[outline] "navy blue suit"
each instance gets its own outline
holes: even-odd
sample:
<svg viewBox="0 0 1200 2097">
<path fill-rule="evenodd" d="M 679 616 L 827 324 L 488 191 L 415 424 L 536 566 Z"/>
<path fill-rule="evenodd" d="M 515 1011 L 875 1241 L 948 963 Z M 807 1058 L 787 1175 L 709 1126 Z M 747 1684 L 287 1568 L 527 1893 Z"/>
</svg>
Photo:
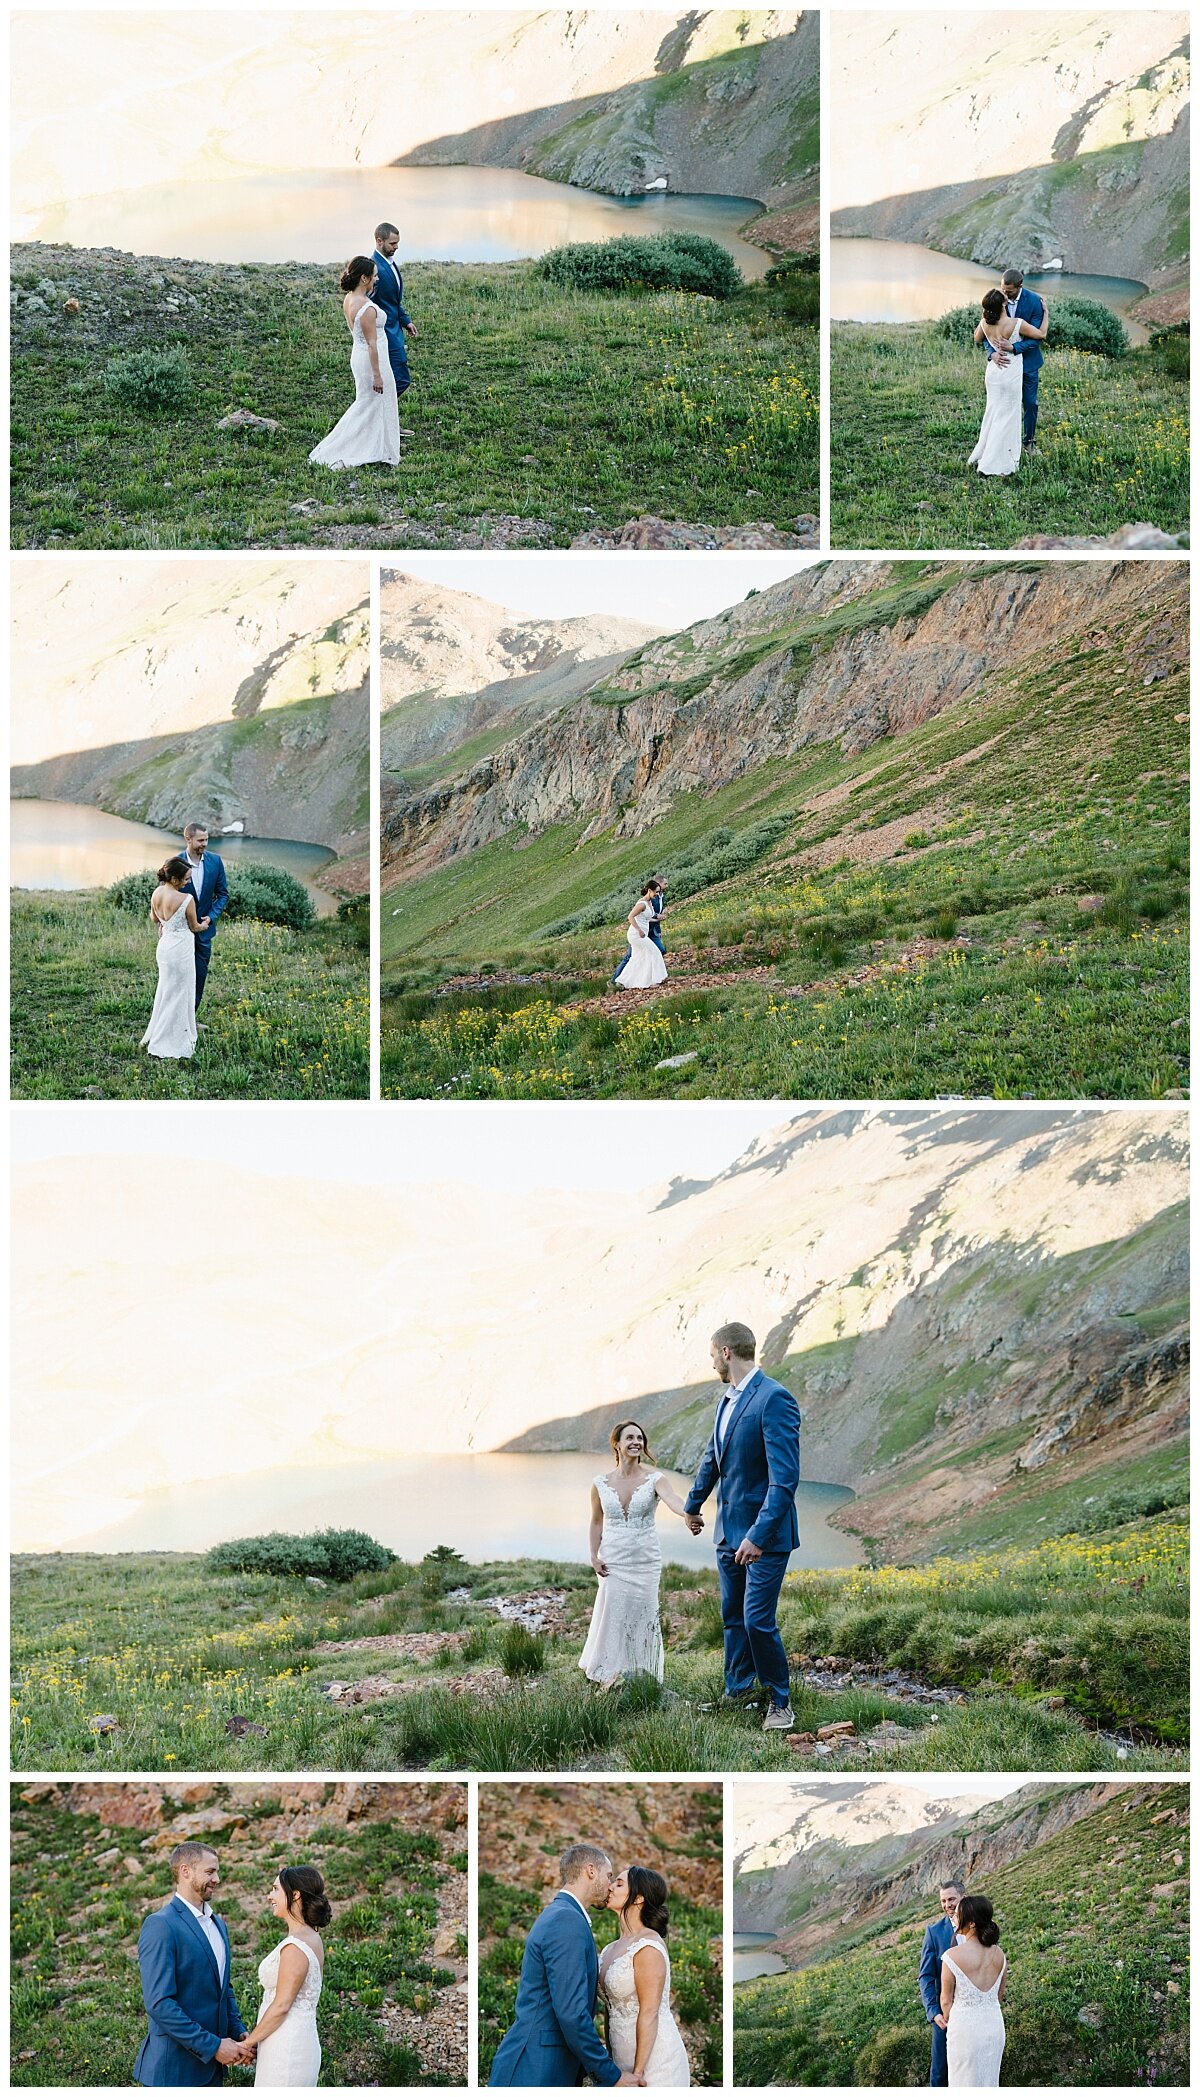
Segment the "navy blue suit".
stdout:
<svg viewBox="0 0 1200 2097">
<path fill-rule="evenodd" d="M 595 2032 L 599 1960 L 591 1925 L 578 1900 L 562 1890 L 536 1920 L 525 1942 L 513 2022 L 500 2044 L 489 2076 L 489 2086 L 572 2087 L 581 2084 L 585 2073 L 596 2083 L 609 2087 L 619 2080 L 620 2071 Z"/>
<path fill-rule="evenodd" d="M 206 850 L 198 883 L 194 870 L 185 885 L 195 897 L 197 919 L 210 918 L 209 927 L 195 934 L 196 985 L 196 1007 L 198 1011 L 209 967 L 212 945 L 218 919 L 228 905 L 229 897 L 224 865 L 219 856 Z"/>
<path fill-rule="evenodd" d="M 1009 344 L 1010 353 L 1022 357 L 1022 397 L 1024 442 L 1033 443 L 1038 415 L 1038 387 L 1040 370 L 1044 361 L 1043 348 L 1040 341 L 1024 338 Z M 1040 327 L 1044 324 L 1046 308 L 1040 297 L 1023 287 L 1014 305 L 1015 318 L 1029 321 L 1033 326 Z M 987 351 L 989 357 L 994 353 L 989 343 Z"/>
<path fill-rule="evenodd" d="M 800 1412 L 793 1395 L 756 1368 L 725 1421 L 718 1451 L 716 1422 L 685 1505 L 687 1513 L 697 1515 L 715 1485 L 719 1488 L 715 1541 L 721 1590 L 726 1693 L 735 1696 L 753 1688 L 756 1679 L 767 1687 L 776 1705 L 790 1702 L 789 1667 L 776 1619 L 778 1600 L 790 1554 L 800 1542 L 795 1498 L 800 1476 Z M 747 1566 L 735 1563 L 736 1549 L 747 1537 L 764 1554 Z"/>
<path fill-rule="evenodd" d="M 134 2081 L 145 2086 L 206 2086 L 224 2083 L 226 2069 L 214 2059 L 223 2038 L 242 2039 L 246 2033 L 232 1988 L 230 1944 L 226 1925 L 219 1916 L 213 1918 L 225 1945 L 225 1976 L 219 1976 L 216 1959 L 200 1922 L 182 1900 L 173 1897 L 164 1907 L 147 1916 L 138 1939 L 138 1962 L 149 2029 L 139 2051 L 133 2073 Z"/>
<path fill-rule="evenodd" d="M 661 919 L 666 899 L 661 893 L 650 898 L 652 916 L 647 935 L 665 957 L 665 947 L 662 934 Z M 626 951 L 613 976 L 612 981 L 617 982 L 631 957 L 631 945 L 627 942 Z"/>
<path fill-rule="evenodd" d="M 403 304 L 403 279 L 398 265 L 376 250 L 373 255 L 378 281 L 370 296 L 384 317 L 390 364 L 395 378 L 398 395 L 403 393 L 411 382 L 404 329 L 411 323 Z"/>
<path fill-rule="evenodd" d="M 943 1954 L 954 1944 L 957 1933 L 953 1921 L 943 1915 L 938 1921 L 927 1926 L 925 1930 L 918 1976 L 920 1992 L 930 2029 L 931 2040 L 930 2087 L 948 2087 L 946 2032 L 933 2021 L 940 2012 L 941 1972 Z"/>
</svg>

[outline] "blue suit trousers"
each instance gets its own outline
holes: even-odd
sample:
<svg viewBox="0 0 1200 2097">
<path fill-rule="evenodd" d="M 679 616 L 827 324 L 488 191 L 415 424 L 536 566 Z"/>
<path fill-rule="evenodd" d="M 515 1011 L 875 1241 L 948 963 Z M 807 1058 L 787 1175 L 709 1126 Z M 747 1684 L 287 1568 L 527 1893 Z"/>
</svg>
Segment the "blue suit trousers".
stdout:
<svg viewBox="0 0 1200 2097">
<path fill-rule="evenodd" d="M 725 1693 L 736 1696 L 752 1688 L 756 1679 L 768 1689 L 775 1704 L 786 1705 L 790 1700 L 789 1674 L 785 1648 L 776 1621 L 778 1601 L 790 1555 L 789 1551 L 769 1551 L 747 1566 L 736 1564 L 734 1548 L 723 1542 L 717 1546 L 724 1638 Z"/>
</svg>

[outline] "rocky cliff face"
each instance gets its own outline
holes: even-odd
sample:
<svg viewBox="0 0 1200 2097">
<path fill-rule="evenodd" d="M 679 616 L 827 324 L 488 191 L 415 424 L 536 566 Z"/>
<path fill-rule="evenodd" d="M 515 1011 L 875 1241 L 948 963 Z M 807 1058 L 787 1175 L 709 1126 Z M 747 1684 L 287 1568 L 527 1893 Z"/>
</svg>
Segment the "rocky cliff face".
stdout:
<svg viewBox="0 0 1200 2097">
<path fill-rule="evenodd" d="M 831 31 L 834 109 L 854 112 L 855 123 L 836 123 L 829 182 L 833 233 L 912 241 L 989 265 L 1016 264 L 1030 271 L 1057 262 L 1068 271 L 1142 279 L 1158 291 L 1185 279 L 1188 248 L 1188 101 L 1190 90 L 1186 17 L 1173 11 L 1133 15 L 1047 14 L 1008 28 L 980 15 L 900 22 L 878 15 L 844 16 Z"/>
<path fill-rule="evenodd" d="M 158 1371 L 172 1340 L 172 1311 L 129 1283 L 146 1269 L 177 1192 L 178 1160 L 153 1160 L 53 1159 L 18 1168 L 13 1374 L 16 1549 L 53 1549 L 114 1523 L 154 1489 L 219 1476 L 232 1446 L 246 1469 L 524 1446 L 600 1449 L 621 1409 L 652 1426 L 660 1460 L 693 1461 L 712 1424 L 708 1336 L 728 1316 L 744 1317 L 798 1393 L 804 1411 L 803 1474 L 872 1492 L 901 1483 L 892 1449 L 922 1473 L 942 1462 L 941 1486 L 955 1509 L 1003 1492 L 1013 1462 L 979 1454 L 981 1416 L 995 1406 L 1025 1451 L 1095 1385 L 1094 1365 L 1174 1340 L 1185 1318 L 1187 1131 L 1181 1116 L 1131 1108 L 1100 1113 L 1016 1106 L 996 1109 L 823 1109 L 789 1117 L 712 1178 L 593 1194 L 422 1181 L 401 1188 L 222 1167 L 223 1283 L 210 1309 L 204 1435 L 180 1439 L 177 1403 Z M 1049 1457 L 1038 1478 L 1061 1477 L 1069 1464 L 1111 1463 L 1179 1430 L 1182 1371 L 1147 1404 L 1148 1378 L 1130 1377 L 1128 1411 L 1105 1404 L 1103 1437 Z M 420 1317 L 435 1408 L 395 1373 L 413 1317 Z M 62 1214 L 105 1214 L 105 1234 L 63 1273 Z M 287 1238 L 288 1286 L 263 1295 L 262 1246 Z M 537 1302 L 519 1361 L 506 1341 L 513 1302 Z M 911 1482 L 887 1527 L 919 1519 Z M 945 1504 L 935 1503 L 927 1538 L 936 1549 Z"/>
<path fill-rule="evenodd" d="M 1078 634 L 1108 636 L 1147 604 L 1145 570 L 1134 564 L 999 563 L 994 567 L 836 561 L 805 570 L 711 620 L 645 646 L 571 706 L 494 750 L 457 778 L 420 794 L 388 793 L 383 812 L 384 880 L 394 883 L 523 826 L 534 834 L 555 823 L 582 822 L 583 841 L 605 830 L 633 837 L 649 830 L 681 793 L 712 791 L 747 769 L 826 741 L 852 755 L 975 694 L 986 704 L 988 671 L 1034 661 Z M 1167 570 L 1155 573 L 1153 603 L 1163 612 L 1160 626 L 1138 638 L 1130 674 L 1152 669 L 1151 656 L 1177 666 L 1186 652 L 1186 576 Z"/>
<path fill-rule="evenodd" d="M 662 631 L 643 622 L 601 614 L 558 620 L 518 618 L 501 605 L 398 571 L 382 571 L 380 636 L 383 767 L 396 772 L 445 757 L 479 734 L 501 728 L 509 735 L 527 722 L 562 705 L 622 663 L 627 655 Z"/>
<path fill-rule="evenodd" d="M 591 1840 L 604 1846 L 619 1866 L 635 1862 L 659 1870 L 682 1897 L 701 1906 L 720 1907 L 722 1899 L 721 1786 L 671 1783 L 600 1783 L 583 1786 L 540 1784 L 486 1785 L 481 1789 L 479 1820 L 479 1868 L 506 1881 L 550 1896 L 559 1884 L 558 1859 L 571 1842 Z"/>
<path fill-rule="evenodd" d="M 929 1900 L 931 1917 L 938 1912 L 937 1888 L 950 1877 L 977 1884 L 1118 1797 L 1147 1797 L 1150 1787 L 1107 1784 L 1030 1784 L 997 1800 L 929 1800 L 897 1784 L 839 1786 L 839 1803 L 827 1805 L 829 1786 L 797 1786 L 793 1826 L 769 1855 L 735 1835 L 734 1929 L 776 1930 L 776 1948 L 792 1967 L 805 1964 L 843 1930 L 879 1921 L 923 1896 Z M 871 1794 L 878 1788 L 887 1794 L 886 1831 L 876 1832 L 879 1809 Z"/>
<path fill-rule="evenodd" d="M 159 564 L 95 563 L 56 573 L 58 564 L 37 562 L 16 578 L 20 625 L 14 677 L 14 748 L 27 758 L 12 767 L 13 795 L 87 803 L 170 830 L 195 817 L 217 829 L 241 823 L 247 835 L 282 837 L 323 844 L 341 856 L 366 852 L 368 821 L 370 609 L 360 563 L 335 562 L 312 577 L 292 564 Z"/>
<path fill-rule="evenodd" d="M 575 182 L 589 169 L 595 186 L 624 194 L 665 178 L 671 188 L 768 198 L 787 197 L 815 162 L 816 16 L 795 10 L 655 11 L 633 9 L 428 12 L 179 18 L 90 16 L 73 25 L 71 78 L 61 79 L 61 24 L 55 16 L 31 14 L 20 23 L 14 55 L 19 140 L 13 187 L 18 232 L 32 230 L 43 211 L 83 196 L 171 181 L 202 181 L 265 170 L 380 167 L 399 161 L 524 166 Z M 44 81 L 59 76 L 53 112 L 46 105 Z"/>
</svg>

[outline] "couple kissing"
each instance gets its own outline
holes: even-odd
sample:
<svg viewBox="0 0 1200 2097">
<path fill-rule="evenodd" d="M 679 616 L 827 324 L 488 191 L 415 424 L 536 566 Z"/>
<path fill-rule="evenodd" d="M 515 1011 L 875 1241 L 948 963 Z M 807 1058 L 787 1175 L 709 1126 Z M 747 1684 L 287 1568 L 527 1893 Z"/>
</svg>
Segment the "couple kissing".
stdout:
<svg viewBox="0 0 1200 2097">
<path fill-rule="evenodd" d="M 608 1854 L 596 1844 L 573 1843 L 560 1858 L 558 1891 L 530 1929 L 523 1955 L 513 2020 L 496 2053 L 489 2080 L 491 2087 L 574 2087 L 586 2076 L 599 2086 L 680 2087 L 691 2085 L 688 2057 L 672 2011 L 666 1881 L 653 1869 L 633 1863 L 616 1874 Z M 598 1955 L 590 1915 L 592 1909 L 606 1909 L 618 1915 L 618 1936 Z M 602 2043 L 594 2026 L 598 2002 L 604 2012 L 607 2043 Z"/>
</svg>

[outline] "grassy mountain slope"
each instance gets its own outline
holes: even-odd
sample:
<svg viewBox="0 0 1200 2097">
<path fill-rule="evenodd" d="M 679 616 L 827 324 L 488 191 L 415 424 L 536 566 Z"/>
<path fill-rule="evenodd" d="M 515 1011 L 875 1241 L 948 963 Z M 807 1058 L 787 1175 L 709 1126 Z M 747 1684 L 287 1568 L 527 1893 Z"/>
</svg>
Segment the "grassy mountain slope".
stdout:
<svg viewBox="0 0 1200 2097">
<path fill-rule="evenodd" d="M 384 1089 L 398 1096 L 611 1096 L 638 1091 L 667 1096 L 916 1097 L 940 1092 L 1071 1097 L 1158 1095 L 1185 1083 L 1186 887 L 1186 670 L 1161 663 L 1162 619 L 1150 601 L 1093 631 L 1062 632 L 1046 657 L 1008 664 L 998 649 L 960 699 L 933 717 L 850 755 L 833 739 L 748 767 L 723 788 L 677 792 L 658 821 L 631 838 L 619 822 L 592 836 L 588 817 L 500 837 L 383 893 Z M 666 926 L 671 982 L 652 1002 L 598 1004 L 621 949 L 619 925 L 646 870 L 675 862 L 701 875 L 696 891 L 673 905 Z M 792 629 L 758 643 L 764 671 L 822 643 Z M 550 927 L 612 894 L 604 928 L 551 934 Z M 905 609 L 867 604 L 845 612 L 881 634 Z M 655 1071 L 661 1059 L 695 1049 L 698 1059 L 677 1071 Z M 731 874 L 721 832 L 749 863 Z M 689 692 L 717 674 L 703 661 Z M 603 689 L 574 710 L 604 702 Z"/>
<path fill-rule="evenodd" d="M 218 1851 L 222 1883 L 216 1904 L 229 1927 L 239 2005 L 248 2028 L 258 2014 L 257 1962 L 279 1941 L 280 1930 L 264 1899 L 274 1873 L 283 1863 L 311 1862 L 323 1873 L 333 1907 L 320 2010 L 324 2082 L 344 2086 L 449 2084 L 466 2080 L 466 1997 L 454 1990 L 465 1974 L 466 1800 L 458 1786 L 418 1786 L 397 1802 L 395 1819 L 370 1817 L 353 1824 L 329 1808 L 335 1785 L 296 1787 L 196 1786 L 210 1797 L 193 1813 L 168 1804 L 160 1827 L 143 1786 L 130 1793 L 131 1821 L 101 1819 L 94 1791 L 89 1812 L 69 1807 L 70 1788 L 33 1787 L 12 1801 L 12 2082 L 18 2086 L 127 2086 L 146 2023 L 134 1954 L 141 1922 L 171 1893 L 165 1847 L 198 1833 Z M 440 2026 L 448 2006 L 458 2028 L 457 2073 L 440 2057 L 427 2026 Z M 314 1789 L 325 1793 L 325 1807 L 302 1798 Z"/>
<path fill-rule="evenodd" d="M 989 1874 L 984 1889 L 994 1903 L 1011 1969 L 1004 2015 L 1008 2034 L 1002 2082 L 1022 2087 L 1186 2085 L 1188 2080 L 1188 1800 L 1185 1788 L 1131 1786 L 1065 1830 Z M 930 2045 L 915 1980 L 921 1933 L 936 1904 L 929 1893 L 879 1921 L 848 1925 L 818 1965 L 743 1985 L 735 1993 L 735 2081 L 744 2085 L 910 2085 L 926 2080 Z"/>
</svg>

